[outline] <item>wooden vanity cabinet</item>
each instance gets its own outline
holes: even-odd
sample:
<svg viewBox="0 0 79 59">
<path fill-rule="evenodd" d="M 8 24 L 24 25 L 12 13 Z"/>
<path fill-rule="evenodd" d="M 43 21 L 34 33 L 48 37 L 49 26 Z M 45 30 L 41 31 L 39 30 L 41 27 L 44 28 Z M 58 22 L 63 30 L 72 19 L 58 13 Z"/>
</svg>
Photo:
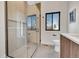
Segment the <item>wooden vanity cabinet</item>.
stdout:
<svg viewBox="0 0 79 59">
<path fill-rule="evenodd" d="M 79 44 L 76 43 L 65 37 L 61 35 L 60 40 L 60 57 L 63 58 L 79 58 Z"/>
<path fill-rule="evenodd" d="M 70 50 L 71 54 L 71 58 L 79 58 L 79 45 L 78 44 L 73 42 L 72 40 L 71 42 L 71 46 Z"/>
<path fill-rule="evenodd" d="M 61 38 L 60 43 L 60 57 L 63 58 L 69 58 L 70 56 L 70 40 L 61 35 L 60 40 Z"/>
</svg>

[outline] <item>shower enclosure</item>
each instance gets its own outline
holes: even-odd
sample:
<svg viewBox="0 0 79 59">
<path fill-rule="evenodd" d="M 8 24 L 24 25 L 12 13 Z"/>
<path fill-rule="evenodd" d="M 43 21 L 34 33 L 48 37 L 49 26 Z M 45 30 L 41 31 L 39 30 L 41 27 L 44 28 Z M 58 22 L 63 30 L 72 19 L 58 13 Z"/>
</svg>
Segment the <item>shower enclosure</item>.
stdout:
<svg viewBox="0 0 79 59">
<path fill-rule="evenodd" d="M 8 51 L 8 55 L 9 57 L 20 58 L 28 58 L 32 57 L 36 50 L 37 50 L 39 43 L 39 32 L 41 32 L 37 29 L 39 29 L 39 25 L 38 20 L 39 22 L 37 15 L 35 15 L 32 17 L 28 16 L 30 17 L 26 16 L 26 8 L 27 4 L 23 1 L 7 1 L 7 18 L 8 30 L 8 34 L 7 32 L 8 36 L 7 44 L 8 46 L 7 45 Z"/>
</svg>

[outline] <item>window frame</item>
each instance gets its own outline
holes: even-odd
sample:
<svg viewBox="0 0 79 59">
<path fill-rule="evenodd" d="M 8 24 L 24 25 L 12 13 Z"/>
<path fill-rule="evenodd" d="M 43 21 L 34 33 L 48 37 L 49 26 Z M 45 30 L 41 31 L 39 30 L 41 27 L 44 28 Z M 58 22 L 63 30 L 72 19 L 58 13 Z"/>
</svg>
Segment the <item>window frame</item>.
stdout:
<svg viewBox="0 0 79 59">
<path fill-rule="evenodd" d="M 56 12 L 54 12 L 46 13 L 45 16 L 45 30 L 48 31 L 60 31 L 60 11 Z M 59 14 L 59 23 L 58 21 L 59 25 L 58 23 L 59 29 L 58 30 L 54 30 L 53 27 L 53 14 Z M 51 29 L 47 29 L 47 14 L 52 14 L 52 26 L 51 24 L 52 28 Z"/>
<path fill-rule="evenodd" d="M 35 29 L 37 28 L 33 29 L 32 24 L 33 20 L 31 20 L 31 28 L 30 29 L 26 28 L 29 30 L 37 30 Z M 36 15 L 36 14 L 32 15 L 26 16 L 28 17 L 26 18 L 35 16 L 36 17 L 35 22 L 37 18 Z M 28 26 L 27 25 L 27 27 L 28 27 Z"/>
</svg>

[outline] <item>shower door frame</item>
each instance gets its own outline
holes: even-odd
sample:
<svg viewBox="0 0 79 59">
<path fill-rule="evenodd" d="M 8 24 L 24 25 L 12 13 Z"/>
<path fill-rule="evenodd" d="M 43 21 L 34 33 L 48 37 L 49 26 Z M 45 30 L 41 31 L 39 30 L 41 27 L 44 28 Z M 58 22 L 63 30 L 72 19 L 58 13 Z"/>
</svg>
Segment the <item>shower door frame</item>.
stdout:
<svg viewBox="0 0 79 59">
<path fill-rule="evenodd" d="M 5 49 L 6 53 L 5 51 L 6 57 L 14 58 L 16 57 L 9 56 L 8 49 L 8 8 L 7 1 L 4 2 L 5 6 L 4 5 L 5 9 L 5 12 L 4 10 L 5 14 L 5 37 L 6 35 L 5 40 Z M 39 43 L 40 46 L 41 42 L 41 11 L 39 16 L 40 16 L 39 26 L 40 24 L 39 36 L 40 34 L 39 38 L 40 36 Z M 34 51 L 34 53 L 35 53 L 35 52 Z M 31 55 L 31 57 L 32 57 L 32 56 Z"/>
<path fill-rule="evenodd" d="M 8 45 L 8 6 L 7 1 L 4 2 L 5 6 L 4 5 L 5 9 L 5 37 L 6 35 L 5 39 L 6 37 L 5 44 L 5 49 L 6 53 L 5 51 L 6 57 L 15 58 L 15 57 L 9 55 L 8 48 L 9 48 Z M 25 24 L 24 22 L 23 25 Z"/>
<path fill-rule="evenodd" d="M 5 46 L 6 53 L 6 57 L 14 58 L 15 57 L 9 56 L 8 51 L 8 10 L 7 1 L 4 2 L 5 4 L 4 8 L 5 6 L 5 28 L 6 26 L 5 30 L 6 34 L 5 32 L 6 35 Z"/>
</svg>

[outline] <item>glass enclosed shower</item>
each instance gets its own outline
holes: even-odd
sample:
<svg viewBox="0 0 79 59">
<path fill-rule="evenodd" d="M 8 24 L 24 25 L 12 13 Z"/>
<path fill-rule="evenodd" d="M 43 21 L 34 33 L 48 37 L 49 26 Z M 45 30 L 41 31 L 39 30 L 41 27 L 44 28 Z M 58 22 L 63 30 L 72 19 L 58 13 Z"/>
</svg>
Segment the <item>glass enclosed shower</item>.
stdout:
<svg viewBox="0 0 79 59">
<path fill-rule="evenodd" d="M 13 1 L 7 1 L 7 18 L 8 30 L 8 34 L 7 32 L 8 36 L 8 41 L 7 39 L 8 42 L 7 43 L 8 47 L 7 45 L 8 51 L 8 57 L 21 58 L 28 58 L 32 57 L 38 47 L 39 43 L 40 39 L 39 41 L 40 37 L 39 39 L 40 33 L 39 35 L 40 31 L 41 30 L 37 30 L 39 29 L 39 25 L 38 20 L 39 22 L 37 15 L 35 15 L 31 17 L 32 16 L 27 16 L 26 13 L 26 8 L 27 4 L 25 2 L 21 1 L 15 1 L 17 2 Z"/>
</svg>

